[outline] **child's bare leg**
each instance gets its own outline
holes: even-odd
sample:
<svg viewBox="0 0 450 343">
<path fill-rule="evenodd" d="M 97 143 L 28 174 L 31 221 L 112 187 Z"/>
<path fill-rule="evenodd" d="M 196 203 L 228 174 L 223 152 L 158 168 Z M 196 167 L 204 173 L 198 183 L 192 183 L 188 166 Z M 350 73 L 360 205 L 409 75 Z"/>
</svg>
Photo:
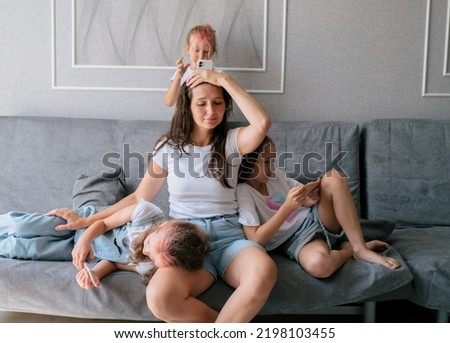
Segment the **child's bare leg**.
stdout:
<svg viewBox="0 0 450 343">
<path fill-rule="evenodd" d="M 330 250 L 327 243 L 320 239 L 315 239 L 304 246 L 299 253 L 299 257 L 300 265 L 311 275 L 317 278 L 326 278 L 330 276 L 341 267 L 348 260 L 353 256 L 352 248 L 349 242 L 345 242 L 341 245 L 340 250 Z"/>
<path fill-rule="evenodd" d="M 335 170 L 331 170 L 323 176 L 320 186 L 320 199 L 317 205 L 318 212 L 321 219 L 326 228 L 332 232 L 336 232 L 342 227 L 353 249 L 353 258 L 373 263 L 379 263 L 389 268 L 394 269 L 399 267 L 399 263 L 395 260 L 379 254 L 373 251 L 366 246 L 360 225 L 355 205 L 348 186 L 346 179 Z"/>
</svg>

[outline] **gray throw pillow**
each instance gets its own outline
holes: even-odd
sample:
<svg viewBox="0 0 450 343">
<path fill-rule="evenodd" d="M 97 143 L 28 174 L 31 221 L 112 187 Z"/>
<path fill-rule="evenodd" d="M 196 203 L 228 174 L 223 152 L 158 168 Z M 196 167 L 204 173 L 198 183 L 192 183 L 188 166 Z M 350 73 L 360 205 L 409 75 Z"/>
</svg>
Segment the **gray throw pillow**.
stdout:
<svg viewBox="0 0 450 343">
<path fill-rule="evenodd" d="M 97 175 L 89 176 L 82 174 L 78 176 L 74 183 L 72 192 L 73 206 L 74 209 L 89 205 L 94 206 L 98 211 L 117 202 L 126 196 L 124 174 L 122 168 L 118 167 L 112 172 L 107 173 L 103 172 Z"/>
</svg>

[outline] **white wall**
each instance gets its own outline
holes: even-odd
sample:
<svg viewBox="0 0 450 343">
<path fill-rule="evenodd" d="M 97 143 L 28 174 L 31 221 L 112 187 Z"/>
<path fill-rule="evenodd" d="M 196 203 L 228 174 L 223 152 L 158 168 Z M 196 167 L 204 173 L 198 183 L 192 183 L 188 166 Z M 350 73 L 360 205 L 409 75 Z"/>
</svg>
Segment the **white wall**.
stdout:
<svg viewBox="0 0 450 343">
<path fill-rule="evenodd" d="M 450 119 L 450 75 L 443 76 L 443 68 L 448 12 L 447 0 L 319 0 L 288 0 L 286 47 L 285 82 L 283 94 L 256 94 L 275 120 L 330 120 L 359 121 L 376 118 L 412 117 L 417 118 Z M 51 0 L 0 0 L 0 115 L 23 115 L 85 117 L 104 118 L 169 119 L 171 111 L 163 105 L 163 92 L 146 91 L 142 92 L 85 90 L 52 90 L 52 47 Z M 424 54 L 428 2 L 430 6 L 430 34 L 428 54 Z M 429 58 L 425 75 L 427 96 L 423 96 L 424 68 L 424 55 Z M 173 72 L 167 71 L 167 80 Z"/>
</svg>

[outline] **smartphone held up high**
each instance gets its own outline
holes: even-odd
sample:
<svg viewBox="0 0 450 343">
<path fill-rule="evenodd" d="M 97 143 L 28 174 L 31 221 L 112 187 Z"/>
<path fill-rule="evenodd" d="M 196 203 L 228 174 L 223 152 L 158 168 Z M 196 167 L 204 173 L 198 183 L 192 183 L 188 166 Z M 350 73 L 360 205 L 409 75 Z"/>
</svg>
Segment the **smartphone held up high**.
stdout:
<svg viewBox="0 0 450 343">
<path fill-rule="evenodd" d="M 213 70 L 213 64 L 212 60 L 206 60 L 202 59 L 197 61 L 197 69 L 204 70 Z"/>
</svg>

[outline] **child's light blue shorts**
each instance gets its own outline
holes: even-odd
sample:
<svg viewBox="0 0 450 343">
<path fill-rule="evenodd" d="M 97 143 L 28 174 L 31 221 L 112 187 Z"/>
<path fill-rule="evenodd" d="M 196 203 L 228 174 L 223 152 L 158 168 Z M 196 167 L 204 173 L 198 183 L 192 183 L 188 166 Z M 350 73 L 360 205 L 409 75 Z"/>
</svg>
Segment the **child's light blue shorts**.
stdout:
<svg viewBox="0 0 450 343">
<path fill-rule="evenodd" d="M 131 217 L 131 221 L 124 225 L 111 230 L 98 237 L 91 242 L 96 259 L 103 259 L 123 264 L 129 264 L 132 262 L 130 258 L 131 250 L 129 233 L 132 231 L 138 235 L 143 232 L 154 223 L 165 219 L 162 211 L 153 204 L 147 201 L 141 200 L 138 203 Z M 75 238 L 76 243 L 78 240 L 78 234 Z M 81 230 L 79 234 L 83 234 Z"/>
<path fill-rule="evenodd" d="M 319 217 L 316 206 L 312 206 L 310 211 L 300 227 L 278 248 L 285 253 L 292 259 L 299 263 L 299 251 L 318 234 L 322 234 L 330 249 L 331 249 L 338 239 L 344 235 L 344 231 L 341 230 L 338 234 L 333 234 L 326 229 Z"/>
<path fill-rule="evenodd" d="M 189 221 L 199 226 L 207 234 L 210 244 L 210 251 L 205 260 L 203 268 L 212 274 L 215 278 L 222 277 L 231 261 L 239 252 L 248 247 L 254 246 L 264 250 L 262 246 L 255 242 L 247 240 L 241 224 L 238 221 L 238 214 L 229 215 L 198 219 L 189 219 Z"/>
</svg>

